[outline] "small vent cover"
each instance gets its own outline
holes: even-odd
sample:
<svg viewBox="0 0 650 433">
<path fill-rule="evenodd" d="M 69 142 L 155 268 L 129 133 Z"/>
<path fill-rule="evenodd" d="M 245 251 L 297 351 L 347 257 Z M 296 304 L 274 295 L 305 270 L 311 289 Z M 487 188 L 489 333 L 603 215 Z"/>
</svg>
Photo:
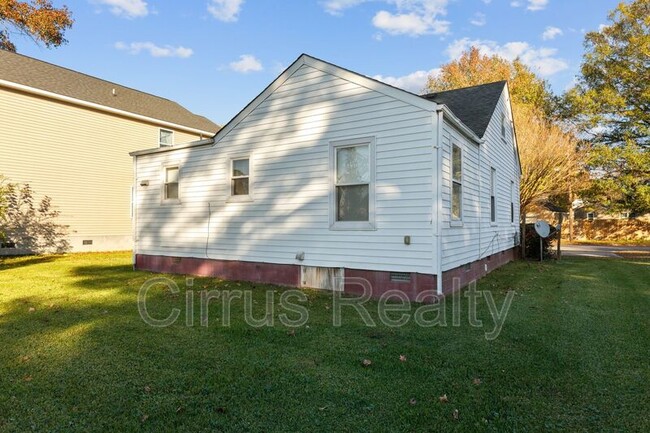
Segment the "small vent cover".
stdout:
<svg viewBox="0 0 650 433">
<path fill-rule="evenodd" d="M 390 280 L 393 282 L 409 282 L 411 281 L 411 277 L 410 273 L 400 272 L 391 272 L 390 275 Z"/>
</svg>

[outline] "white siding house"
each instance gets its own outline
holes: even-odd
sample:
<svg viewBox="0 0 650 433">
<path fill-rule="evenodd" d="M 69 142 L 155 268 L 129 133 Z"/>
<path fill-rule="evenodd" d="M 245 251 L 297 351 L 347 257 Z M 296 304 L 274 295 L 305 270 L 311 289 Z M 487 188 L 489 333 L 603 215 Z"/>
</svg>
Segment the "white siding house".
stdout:
<svg viewBox="0 0 650 433">
<path fill-rule="evenodd" d="M 421 97 L 303 54 L 212 139 L 181 146 L 133 152 L 135 181 L 134 218 L 135 266 L 142 269 L 196 274 L 300 286 L 307 285 L 355 291 L 351 285 L 332 284 L 332 276 L 363 277 L 371 283 L 376 294 L 395 287 L 414 297 L 427 290 L 447 290 L 444 277 L 459 276 L 463 281 L 486 271 L 487 258 L 497 255 L 490 268 L 512 259 L 518 231 L 518 193 L 520 172 L 506 83 L 493 83 L 482 113 L 486 130 L 477 132 L 447 105 L 435 101 L 446 98 L 449 92 Z M 460 149 L 460 168 L 456 168 L 456 192 L 452 193 L 452 147 Z M 494 172 L 495 219 L 491 221 L 490 175 Z M 460 190 L 460 217 L 452 215 L 452 198 Z M 471 97 L 485 93 L 479 87 Z M 473 261 L 483 266 L 468 267 Z"/>
</svg>

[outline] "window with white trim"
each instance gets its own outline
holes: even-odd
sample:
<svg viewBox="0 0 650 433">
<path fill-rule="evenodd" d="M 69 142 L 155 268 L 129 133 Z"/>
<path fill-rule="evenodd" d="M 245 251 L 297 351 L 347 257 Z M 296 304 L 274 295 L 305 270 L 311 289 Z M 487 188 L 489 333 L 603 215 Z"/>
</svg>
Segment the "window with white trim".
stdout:
<svg viewBox="0 0 650 433">
<path fill-rule="evenodd" d="M 159 145 L 160 147 L 164 147 L 173 146 L 174 144 L 174 132 L 169 130 L 161 129 L 159 131 Z"/>
<path fill-rule="evenodd" d="M 496 222 L 496 168 L 492 167 L 491 169 L 490 182 L 490 219 L 492 223 Z"/>
<path fill-rule="evenodd" d="M 248 196 L 250 193 L 250 158 L 242 158 L 240 159 L 233 159 L 231 163 L 231 196 Z"/>
<path fill-rule="evenodd" d="M 374 223 L 374 139 L 359 139 L 333 143 L 331 150 L 333 180 L 332 203 L 332 214 L 331 221 L 333 229 L 374 229 Z"/>
<path fill-rule="evenodd" d="M 171 167 L 164 167 L 164 179 L 163 196 L 163 200 L 179 200 L 179 166 L 173 166 Z"/>
<path fill-rule="evenodd" d="M 452 170 L 451 201 L 451 216 L 452 220 L 462 220 L 462 151 L 460 147 L 454 144 L 452 147 Z"/>
</svg>

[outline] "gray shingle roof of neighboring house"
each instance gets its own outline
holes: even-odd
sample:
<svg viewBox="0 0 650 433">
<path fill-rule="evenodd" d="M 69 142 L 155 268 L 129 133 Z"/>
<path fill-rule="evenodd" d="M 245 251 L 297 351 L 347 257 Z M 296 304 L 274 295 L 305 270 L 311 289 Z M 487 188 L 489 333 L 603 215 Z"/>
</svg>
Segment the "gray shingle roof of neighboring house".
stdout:
<svg viewBox="0 0 650 433">
<path fill-rule="evenodd" d="M 0 49 L 0 79 L 64 96 L 168 122 L 210 133 L 214 133 L 220 129 L 218 125 L 206 118 L 195 114 L 173 101 L 65 68 L 32 58 Z"/>
<path fill-rule="evenodd" d="M 493 114 L 504 87 L 507 81 L 499 81 L 492 83 L 422 95 L 423 98 L 448 106 L 453 113 L 479 137 L 483 136 Z"/>
</svg>

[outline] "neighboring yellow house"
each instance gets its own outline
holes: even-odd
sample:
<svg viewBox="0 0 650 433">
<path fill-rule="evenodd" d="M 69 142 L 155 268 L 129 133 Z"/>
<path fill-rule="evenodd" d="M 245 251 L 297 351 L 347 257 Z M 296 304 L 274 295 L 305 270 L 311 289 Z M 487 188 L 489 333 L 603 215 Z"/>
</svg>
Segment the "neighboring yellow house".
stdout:
<svg viewBox="0 0 650 433">
<path fill-rule="evenodd" d="M 0 173 L 13 182 L 29 183 L 37 194 L 50 196 L 56 209 L 60 211 L 59 223 L 69 225 L 69 241 L 74 251 L 126 250 L 132 248 L 131 199 L 133 164 L 129 152 L 147 147 L 173 145 L 212 137 L 220 127 L 208 119 L 192 113 L 175 102 L 25 56 L 0 50 Z"/>
</svg>

